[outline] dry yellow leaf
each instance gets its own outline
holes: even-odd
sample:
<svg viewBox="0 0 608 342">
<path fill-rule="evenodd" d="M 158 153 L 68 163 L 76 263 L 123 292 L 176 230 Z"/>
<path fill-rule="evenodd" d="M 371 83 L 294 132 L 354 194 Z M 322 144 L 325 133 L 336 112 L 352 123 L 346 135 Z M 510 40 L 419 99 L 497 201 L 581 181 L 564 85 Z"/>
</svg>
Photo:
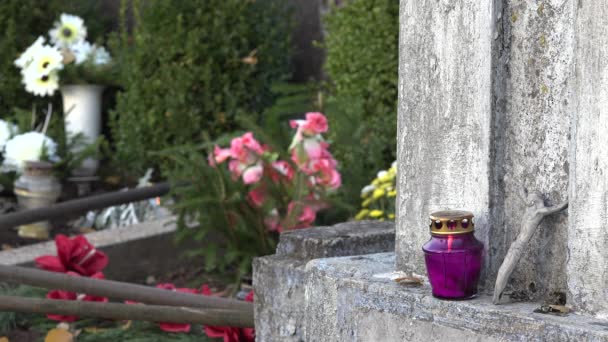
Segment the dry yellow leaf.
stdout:
<svg viewBox="0 0 608 342">
<path fill-rule="evenodd" d="M 60 328 L 50 329 L 46 336 L 44 341 L 47 342 L 73 342 L 74 339 L 73 334 L 66 330 Z"/>
<path fill-rule="evenodd" d="M 0 342 L 9 342 L 9 339 L 6 337 L 0 337 Z"/>
</svg>

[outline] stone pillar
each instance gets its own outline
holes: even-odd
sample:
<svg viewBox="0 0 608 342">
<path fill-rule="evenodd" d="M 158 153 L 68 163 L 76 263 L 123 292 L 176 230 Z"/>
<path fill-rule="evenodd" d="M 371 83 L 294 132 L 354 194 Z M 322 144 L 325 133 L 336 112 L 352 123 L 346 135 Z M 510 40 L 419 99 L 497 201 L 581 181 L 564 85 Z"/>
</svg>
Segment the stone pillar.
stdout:
<svg viewBox="0 0 608 342">
<path fill-rule="evenodd" d="M 608 134 L 608 3 L 603 0 L 578 1 L 578 13 L 576 21 L 576 83 L 577 107 L 573 117 L 570 174 L 570 196 L 568 242 L 569 259 L 567 264 L 569 297 L 570 302 L 580 309 L 597 313 L 604 318 L 608 318 Z"/>
<path fill-rule="evenodd" d="M 492 197 L 492 229 L 489 233 L 489 246 L 486 262 L 487 268 L 486 289 L 492 290 L 498 269 L 511 243 L 519 233 L 525 203 L 520 197 L 520 188 L 524 186 L 531 190 L 539 190 L 550 202 L 560 202 L 566 199 L 568 189 L 570 116 L 573 107 L 574 37 L 574 21 L 576 8 L 573 1 L 544 1 L 511 0 L 502 2 L 502 8 L 496 8 L 500 30 L 495 41 L 498 45 L 494 51 L 496 63 L 493 94 L 495 100 L 492 168 L 494 173 Z M 545 218 L 532 239 L 528 250 L 519 262 L 510 282 L 510 289 L 526 294 L 530 299 L 547 300 L 564 297 L 567 291 L 566 278 L 566 268 L 568 233 L 567 216 L 565 212 Z"/>
<path fill-rule="evenodd" d="M 425 270 L 421 247 L 429 238 L 427 223 L 430 211 L 448 208 L 465 208 L 474 212 L 481 239 L 487 241 L 487 220 L 490 209 L 490 148 L 492 117 L 492 48 L 494 32 L 493 0 L 434 1 L 426 0 L 402 0 L 400 19 L 400 50 L 398 136 L 399 194 L 397 200 L 397 268 L 422 274 Z"/>
<path fill-rule="evenodd" d="M 602 0 L 545 0 L 427 1 L 401 0 L 401 12 L 398 159 L 400 171 L 397 224 L 397 269 L 424 274 L 423 255 L 419 249 L 428 240 L 427 219 L 429 212 L 440 209 L 467 209 L 475 212 L 478 231 L 475 235 L 486 244 L 486 265 L 482 283 L 487 293 L 492 291 L 497 271 L 511 243 L 518 235 L 525 204 L 520 195 L 520 187 L 541 191 L 550 205 L 570 198 L 569 220 L 566 212 L 551 216 L 543 221 L 513 274 L 507 289 L 540 301 L 554 301 L 568 296 L 567 301 L 583 311 L 608 314 L 608 230 L 604 226 L 608 217 L 608 185 L 604 172 L 608 172 L 608 108 L 608 45 L 607 4 Z"/>
</svg>

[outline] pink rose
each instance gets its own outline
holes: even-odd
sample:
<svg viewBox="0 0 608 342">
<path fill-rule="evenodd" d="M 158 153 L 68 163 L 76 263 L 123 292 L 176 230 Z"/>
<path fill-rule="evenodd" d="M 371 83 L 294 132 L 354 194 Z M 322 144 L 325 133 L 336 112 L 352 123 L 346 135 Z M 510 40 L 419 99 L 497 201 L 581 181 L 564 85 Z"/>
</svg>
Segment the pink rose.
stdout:
<svg viewBox="0 0 608 342">
<path fill-rule="evenodd" d="M 306 120 L 291 120 L 290 123 L 291 128 L 298 128 L 297 139 L 302 139 L 301 135 L 309 136 L 313 136 L 319 134 L 326 133 L 328 130 L 328 123 L 326 117 L 321 113 L 316 112 L 306 113 Z"/>
<path fill-rule="evenodd" d="M 249 192 L 248 196 L 250 200 L 254 205 L 258 207 L 262 207 L 266 199 L 267 194 L 264 188 L 260 186 L 254 189 Z"/>
<path fill-rule="evenodd" d="M 306 113 L 306 120 L 304 126 L 305 131 L 313 134 L 317 134 L 326 133 L 328 130 L 328 123 L 326 117 L 322 113 L 316 112 Z"/>
<path fill-rule="evenodd" d="M 243 182 L 246 184 L 252 184 L 256 183 L 260 181 L 263 175 L 263 170 L 264 172 L 263 166 L 260 164 L 255 164 L 257 165 L 249 166 L 243 173 Z"/>
<path fill-rule="evenodd" d="M 246 167 L 246 165 L 241 163 L 237 160 L 230 160 L 230 161 L 228 166 L 233 178 L 235 180 L 241 177 L 242 174 Z"/>
<path fill-rule="evenodd" d="M 274 170 L 278 172 L 281 176 L 285 177 L 289 180 L 292 180 L 294 176 L 294 171 L 290 163 L 280 160 L 272 163 L 272 166 Z M 278 181 L 278 177 L 274 176 L 273 179 L 275 182 Z"/>
<path fill-rule="evenodd" d="M 312 207 L 302 204 L 303 203 L 290 202 L 288 206 L 288 216 L 292 215 L 292 212 L 299 209 L 300 211 L 297 218 L 297 222 L 294 228 L 306 228 L 311 226 L 314 222 L 316 218 L 316 211 Z"/>
<path fill-rule="evenodd" d="M 335 161 L 332 159 L 321 159 L 312 162 L 312 169 L 315 174 L 315 179 L 317 183 L 329 189 L 335 190 L 341 186 L 341 176 L 339 172 L 335 169 Z"/>
<path fill-rule="evenodd" d="M 230 149 L 223 149 L 216 145 L 214 148 L 214 158 L 216 163 L 218 164 L 222 163 L 232 156 L 231 151 Z"/>
</svg>

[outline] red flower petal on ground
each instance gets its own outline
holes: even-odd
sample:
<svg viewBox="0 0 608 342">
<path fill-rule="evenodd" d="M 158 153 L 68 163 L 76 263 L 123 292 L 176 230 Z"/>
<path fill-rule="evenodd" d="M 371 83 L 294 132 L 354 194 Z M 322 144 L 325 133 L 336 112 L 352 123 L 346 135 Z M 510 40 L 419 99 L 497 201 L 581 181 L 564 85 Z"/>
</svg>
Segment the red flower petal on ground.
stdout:
<svg viewBox="0 0 608 342">
<path fill-rule="evenodd" d="M 60 300 L 76 300 L 77 296 L 75 293 L 62 290 L 53 290 L 48 292 L 46 296 L 47 299 Z M 48 314 L 47 318 L 51 320 L 66 322 L 74 322 L 79 318 L 76 316 L 70 315 Z"/>
<path fill-rule="evenodd" d="M 207 336 L 211 338 L 223 338 L 223 342 L 255 342 L 255 330 L 252 328 L 219 327 L 215 326 L 204 326 L 204 329 Z M 201 294 L 209 296 L 213 296 L 213 294 L 209 287 L 206 284 L 201 287 Z M 253 291 L 251 291 L 244 300 L 253 302 Z"/>
<path fill-rule="evenodd" d="M 191 329 L 191 325 L 189 324 L 174 323 L 166 322 L 160 322 L 159 325 L 160 329 L 166 332 L 178 333 L 183 332 L 188 333 Z M 197 294 L 199 292 L 195 289 L 185 288 L 176 288 L 174 284 L 168 283 L 162 283 L 155 286 L 158 288 L 167 290 L 171 291 L 175 291 L 187 293 Z"/>
</svg>

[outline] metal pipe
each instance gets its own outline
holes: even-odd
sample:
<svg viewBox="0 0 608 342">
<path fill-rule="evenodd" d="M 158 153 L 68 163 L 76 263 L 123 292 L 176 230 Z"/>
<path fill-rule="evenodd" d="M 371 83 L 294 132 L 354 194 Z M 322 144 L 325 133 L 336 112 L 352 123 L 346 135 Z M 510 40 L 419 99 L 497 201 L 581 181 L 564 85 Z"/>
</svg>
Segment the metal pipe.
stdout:
<svg viewBox="0 0 608 342">
<path fill-rule="evenodd" d="M 84 277 L 72 276 L 66 274 L 46 271 L 30 268 L 15 266 L 0 265 L 0 281 L 21 284 L 50 289 L 57 289 L 122 300 L 129 300 L 148 304 L 205 308 L 210 308 L 241 311 L 251 316 L 253 321 L 253 305 L 248 302 L 211 296 L 207 296 L 160 289 L 152 287 L 121 282 Z"/>
<path fill-rule="evenodd" d="M 69 300 L 56 300 L 8 296 L 0 295 L 0 311 L 26 312 L 31 313 L 69 315 L 84 317 L 120 320 L 137 320 L 157 322 L 188 323 L 215 326 L 250 327 L 254 327 L 253 316 L 237 310 L 210 309 L 148 305 L 133 305 L 114 303 L 103 303 Z"/>
<path fill-rule="evenodd" d="M 167 194 L 171 189 L 169 182 L 164 182 L 155 185 L 129 190 L 108 193 L 76 199 L 55 204 L 48 207 L 18 212 L 4 215 L 0 215 L 0 229 L 7 229 L 26 224 L 63 218 L 70 216 L 76 216 L 91 210 L 101 209 L 116 205 L 139 201 Z"/>
</svg>

